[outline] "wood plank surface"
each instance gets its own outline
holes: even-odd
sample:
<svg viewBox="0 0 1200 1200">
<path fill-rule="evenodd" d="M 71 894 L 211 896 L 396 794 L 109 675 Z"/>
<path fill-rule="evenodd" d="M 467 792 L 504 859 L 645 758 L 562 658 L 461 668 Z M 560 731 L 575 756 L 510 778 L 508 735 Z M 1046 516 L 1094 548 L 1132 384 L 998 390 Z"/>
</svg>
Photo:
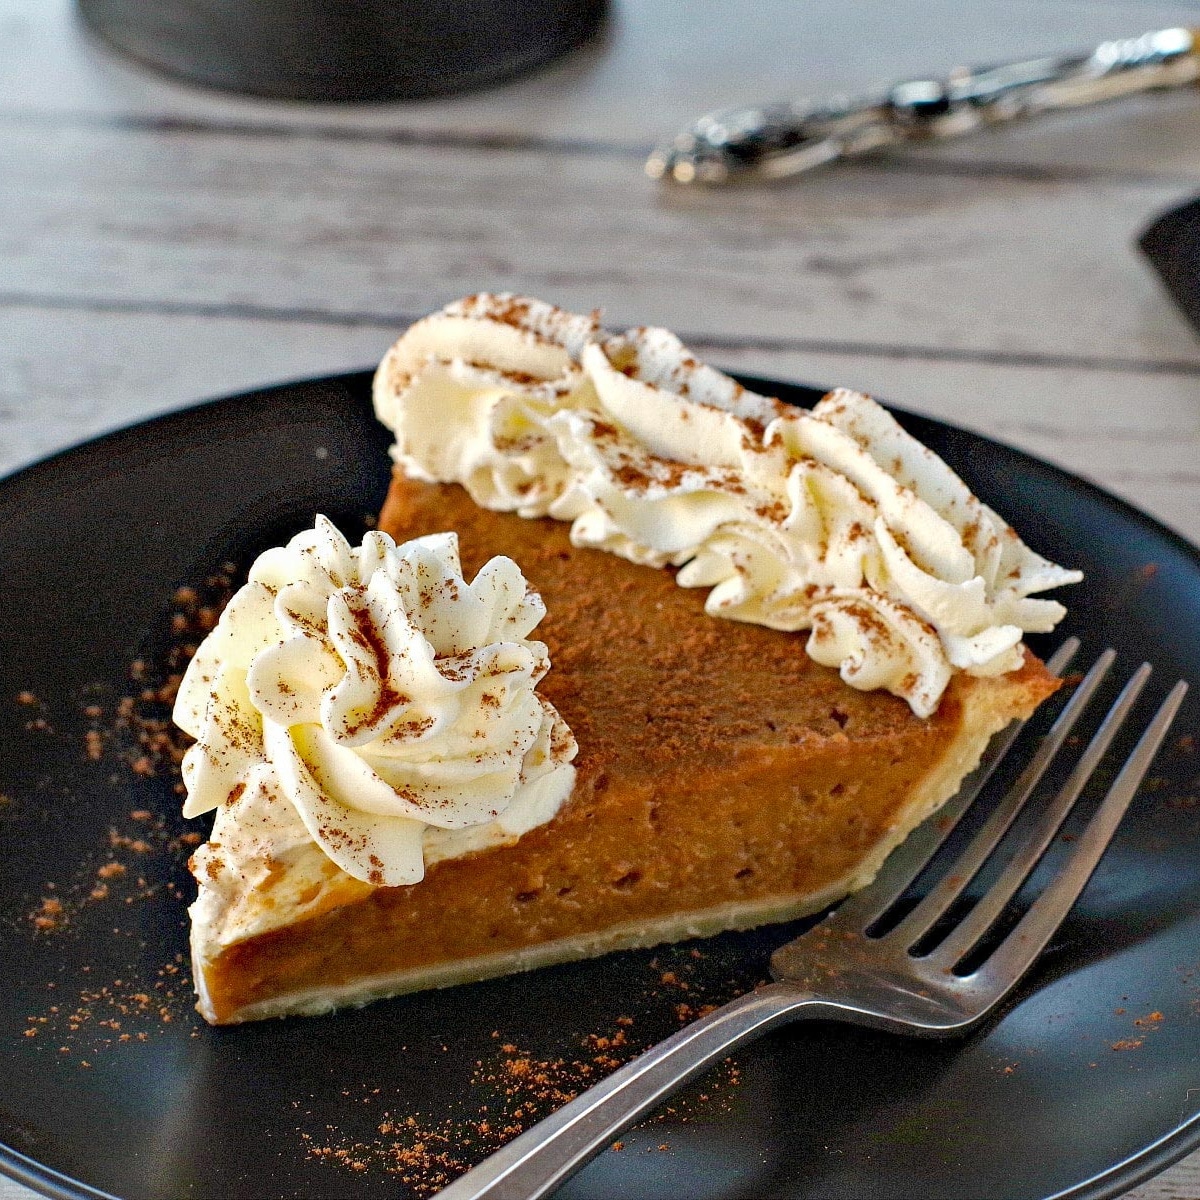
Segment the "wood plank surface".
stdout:
<svg viewBox="0 0 1200 1200">
<path fill-rule="evenodd" d="M 0 127 L 0 155 L 23 166 L 0 179 L 2 299 L 58 307 L 201 308 L 256 316 L 291 315 L 401 322 L 453 296 L 507 286 L 585 310 L 600 304 L 615 325 L 636 321 L 671 325 L 684 334 L 768 345 L 884 346 L 1015 362 L 1072 359 L 1137 366 L 1200 365 L 1200 345 L 1169 306 L 1131 243 L 1153 216 L 1200 186 L 1152 180 L 1029 179 L 1002 174 L 970 175 L 912 163 L 857 164 L 779 189 L 664 190 L 643 177 L 625 155 L 518 149 L 490 151 L 309 136 L 257 137 L 219 131 L 43 127 L 10 123 Z"/>
<path fill-rule="evenodd" d="M 1134 246 L 1138 233 L 1163 209 L 1200 192 L 1200 102 L 1195 93 L 1145 97 L 825 171 L 778 188 L 699 192 L 663 189 L 643 177 L 640 161 L 652 144 L 716 105 L 867 89 L 958 65 L 1073 48 L 1170 24 L 1200 25 L 1200 4 L 1135 0 L 859 3 L 830 0 L 623 0 L 595 45 L 540 73 L 487 92 L 419 104 L 320 106 L 253 101 L 179 84 L 127 62 L 82 28 L 70 0 L 0 0 L 0 474 L 95 434 L 220 393 L 372 365 L 407 321 L 456 296 L 480 289 L 520 290 L 584 310 L 601 305 L 611 326 L 654 322 L 677 330 L 705 359 L 737 370 L 822 384 L 846 384 L 1022 447 L 1109 488 L 1200 543 L 1200 339 L 1179 316 Z M 1200 1153 L 1131 1192 L 1126 1200 L 1200 1200 Z M 0 1200 L 31 1195 L 0 1177 Z"/>
</svg>

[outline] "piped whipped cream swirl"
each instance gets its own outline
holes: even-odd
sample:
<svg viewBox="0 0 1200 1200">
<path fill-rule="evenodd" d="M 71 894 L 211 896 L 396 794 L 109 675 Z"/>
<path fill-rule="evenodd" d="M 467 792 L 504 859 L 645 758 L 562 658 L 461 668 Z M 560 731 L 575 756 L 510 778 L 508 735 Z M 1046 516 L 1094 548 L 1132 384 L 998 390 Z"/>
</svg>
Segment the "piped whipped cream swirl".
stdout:
<svg viewBox="0 0 1200 1200">
<path fill-rule="evenodd" d="M 611 337 L 591 318 L 569 314 L 537 300 L 481 293 L 416 323 L 385 356 L 375 378 L 376 415 L 396 434 L 393 459 L 413 479 L 461 483 L 482 507 L 571 521 L 571 541 L 656 567 L 676 566 L 679 585 L 708 588 L 706 612 L 784 630 L 810 630 L 806 651 L 854 687 L 893 691 L 923 717 L 933 713 L 955 669 L 986 676 L 1019 668 L 1023 634 L 1049 631 L 1066 612 L 1060 604 L 1034 594 L 1083 578 L 1031 552 L 1001 517 L 979 501 L 944 462 L 904 431 L 886 411 L 863 394 L 832 391 L 809 413 L 747 390 L 728 376 L 697 361 L 669 331 L 644 327 Z"/>
<path fill-rule="evenodd" d="M 188 666 L 175 703 L 174 721 L 198 740 L 184 759 L 185 817 L 246 804 L 262 808 L 266 796 L 292 807 L 281 822 L 295 829 L 297 816 L 314 843 L 346 874 L 373 885 L 396 886 L 420 881 L 427 862 L 510 841 L 552 817 L 573 788 L 576 744 L 555 709 L 534 690 L 550 666 L 545 646 L 529 637 L 546 610 L 512 560 L 493 557 L 469 584 L 462 576 L 456 534 L 440 534 L 397 545 L 384 533 L 372 532 L 354 549 L 327 519 L 318 516 L 315 528 L 262 555 Z"/>
</svg>

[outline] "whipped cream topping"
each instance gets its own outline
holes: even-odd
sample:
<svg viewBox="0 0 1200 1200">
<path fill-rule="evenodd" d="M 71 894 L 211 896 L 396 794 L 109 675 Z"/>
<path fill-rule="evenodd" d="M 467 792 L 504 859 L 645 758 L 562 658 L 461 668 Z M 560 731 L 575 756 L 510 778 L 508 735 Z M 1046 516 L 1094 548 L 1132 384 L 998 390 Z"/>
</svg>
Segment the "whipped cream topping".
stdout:
<svg viewBox="0 0 1200 1200">
<path fill-rule="evenodd" d="M 997 675 L 1020 667 L 1024 633 L 1050 631 L 1066 610 L 1034 594 L 1083 578 L 1038 556 L 943 463 L 867 396 L 841 389 L 829 394 L 809 413 L 755 393 L 698 360 L 667 330 L 640 328 L 610 337 L 597 322 L 520 296 L 480 294 L 417 322 L 384 357 L 375 380 L 375 411 L 396 436 L 392 457 L 409 476 L 428 482 L 460 482 L 482 507 L 570 521 L 572 541 L 655 567 L 676 567 L 680 586 L 708 588 L 706 612 L 782 630 L 810 630 L 806 651 L 860 689 L 883 688 L 905 699 L 920 717 L 934 712 L 954 670 Z"/>
<path fill-rule="evenodd" d="M 452 480 L 463 484 L 481 507 L 517 511 L 526 517 L 546 516 L 550 502 L 567 484 L 567 468 L 546 423 L 558 412 L 589 405 L 593 391 L 579 364 L 583 349 L 600 334 L 598 318 L 571 315 L 540 301 L 480 295 L 450 305 L 440 313 L 414 324 L 384 359 L 376 378 L 375 397 L 379 419 L 398 436 L 392 455 L 410 477 L 428 482 Z"/>
<path fill-rule="evenodd" d="M 550 666 L 545 646 L 529 637 L 546 610 L 511 559 L 494 557 L 469 584 L 462 576 L 456 534 L 441 534 L 396 545 L 385 533 L 372 532 L 354 549 L 327 519 L 318 516 L 315 528 L 262 555 L 189 665 L 176 698 L 174 720 L 197 740 L 184 759 L 185 817 L 218 809 L 205 877 L 218 878 L 231 857 L 245 870 L 309 845 L 352 878 L 371 885 L 394 886 L 418 882 L 431 861 L 506 842 L 550 819 L 573 789 L 575 740 L 555 709 L 534 690 Z"/>
</svg>

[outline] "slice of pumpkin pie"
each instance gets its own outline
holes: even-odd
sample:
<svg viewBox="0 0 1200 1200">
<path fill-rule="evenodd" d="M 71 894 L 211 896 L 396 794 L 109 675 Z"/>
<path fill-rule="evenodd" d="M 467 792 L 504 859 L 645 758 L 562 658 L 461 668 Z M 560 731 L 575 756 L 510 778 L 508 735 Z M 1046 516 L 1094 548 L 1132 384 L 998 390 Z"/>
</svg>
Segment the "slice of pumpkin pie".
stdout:
<svg viewBox="0 0 1200 1200">
<path fill-rule="evenodd" d="M 1032 711 L 1058 684 L 1021 642 L 1024 632 L 1050 629 L 1064 610 L 1033 594 L 1079 577 L 1036 556 L 941 463 L 865 396 L 834 392 L 809 413 L 752 393 L 695 360 L 664 330 L 606 336 L 596 321 L 518 297 L 475 296 L 416 324 L 387 355 L 376 377 L 377 412 L 396 433 L 396 470 L 378 530 L 352 548 L 326 520 L 261 559 L 187 670 L 175 719 L 198 739 L 185 761 L 188 815 L 217 810 L 212 835 L 192 860 L 200 891 L 190 915 L 199 1010 L 214 1023 L 310 1012 L 628 948 L 782 920 L 817 910 L 870 881 L 891 848 L 956 791 L 995 731 Z"/>
</svg>

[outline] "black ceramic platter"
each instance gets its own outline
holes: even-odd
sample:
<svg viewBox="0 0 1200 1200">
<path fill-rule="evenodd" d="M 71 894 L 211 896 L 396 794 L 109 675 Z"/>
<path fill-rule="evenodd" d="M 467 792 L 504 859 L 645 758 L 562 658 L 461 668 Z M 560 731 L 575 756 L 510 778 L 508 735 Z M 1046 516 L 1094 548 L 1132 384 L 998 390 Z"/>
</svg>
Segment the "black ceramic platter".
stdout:
<svg viewBox="0 0 1200 1200">
<path fill-rule="evenodd" d="M 206 404 L 77 447 L 0 482 L 0 1136 L 0 1169 L 50 1196 L 152 1199 L 420 1196 L 588 1080 L 679 1027 L 680 1020 L 765 978 L 768 953 L 800 927 L 777 927 L 376 1004 L 328 1017 L 209 1029 L 192 1010 L 187 960 L 188 845 L 159 689 L 170 656 L 252 556 L 326 514 L 356 539 L 386 494 L 388 437 L 371 416 L 365 373 L 296 384 Z M 969 1039 L 925 1043 L 828 1024 L 795 1025 L 739 1053 L 597 1159 L 560 1193 L 575 1200 L 803 1197 L 807 1200 L 1017 1200 L 1115 1197 L 1200 1144 L 1200 757 L 1193 741 L 1200 692 L 1195 690 L 1095 878 L 1014 1002 Z M 1145 703 L 1153 706 L 1176 678 L 1200 679 L 1200 552 L 1099 489 L 1002 445 L 926 419 L 901 418 L 1044 555 L 1087 572 L 1056 637 L 1079 635 L 1083 662 L 1113 644 L 1124 676 L 1145 658 L 1157 667 Z M 803 405 L 818 393 L 795 385 L 747 381 Z"/>
</svg>

